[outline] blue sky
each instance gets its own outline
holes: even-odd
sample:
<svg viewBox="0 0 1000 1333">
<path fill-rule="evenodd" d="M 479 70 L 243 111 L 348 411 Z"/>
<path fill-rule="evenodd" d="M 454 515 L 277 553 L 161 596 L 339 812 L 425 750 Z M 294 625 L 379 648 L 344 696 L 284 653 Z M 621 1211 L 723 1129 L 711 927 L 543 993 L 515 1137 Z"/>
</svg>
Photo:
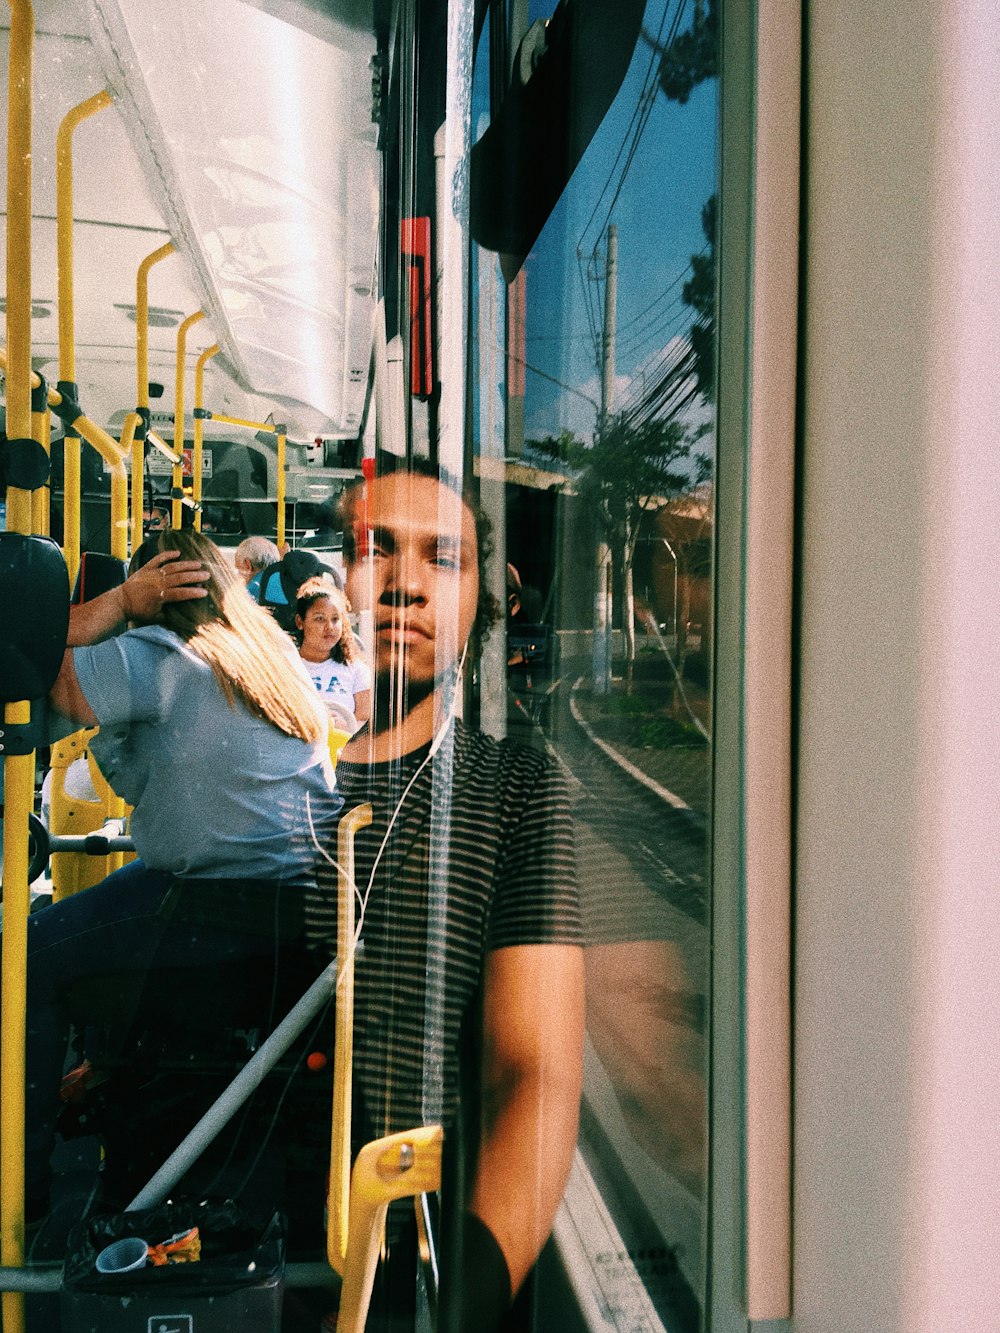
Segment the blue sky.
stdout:
<svg viewBox="0 0 1000 1333">
<path fill-rule="evenodd" d="M 578 246 L 589 256 L 597 245 L 602 278 L 606 221 L 618 225 L 618 271 L 616 393 L 620 404 L 628 393 L 641 392 L 641 369 L 656 362 L 673 335 L 684 335 L 693 314 L 679 299 L 691 256 L 705 246 L 700 209 L 717 187 L 717 82 L 702 83 L 683 107 L 657 92 L 610 218 L 608 214 L 634 134 L 633 118 L 651 74 L 652 47 L 640 37 L 624 83 L 527 260 L 527 362 L 579 392 L 574 394 L 529 371 L 526 378 L 526 436 L 554 433 L 563 425 L 587 437 L 593 430 L 595 410 L 579 393 L 598 401 L 600 392 L 581 269 L 586 273 L 589 264 L 577 262 Z M 648 33 L 668 32 L 682 4 L 681 30 L 691 25 L 692 0 L 649 0 L 643 26 Z M 603 282 L 588 282 L 593 320 L 599 333 L 603 312 Z M 551 12 L 551 4 L 532 3 L 531 19 Z M 477 94 L 487 61 L 477 61 Z"/>
</svg>

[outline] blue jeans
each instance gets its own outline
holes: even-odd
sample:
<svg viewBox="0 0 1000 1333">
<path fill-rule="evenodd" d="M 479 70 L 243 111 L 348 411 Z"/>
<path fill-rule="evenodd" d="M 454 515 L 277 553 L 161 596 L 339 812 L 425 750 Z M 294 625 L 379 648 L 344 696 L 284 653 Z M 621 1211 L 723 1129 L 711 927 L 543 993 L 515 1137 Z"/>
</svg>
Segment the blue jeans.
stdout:
<svg viewBox="0 0 1000 1333">
<path fill-rule="evenodd" d="M 49 1164 L 71 1019 L 79 1021 L 82 1015 L 69 1013 L 69 993 L 74 984 L 109 973 L 123 976 L 122 993 L 115 995 L 116 1019 L 126 1024 L 138 1010 L 146 974 L 155 967 L 193 968 L 252 958 L 276 960 L 277 938 L 268 927 L 270 907 L 265 904 L 257 930 L 240 931 L 240 920 L 199 921 L 167 917 L 163 907 L 177 878 L 134 861 L 96 885 L 30 915 L 28 923 L 27 1046 L 25 1115 L 26 1137 L 26 1191 L 29 1203 L 43 1201 L 48 1192 Z M 253 883 L 271 896 L 276 914 L 282 889 L 295 896 L 296 885 Z M 226 882 L 202 881 L 216 891 L 215 902 L 225 902 Z M 200 882 L 189 879 L 183 886 L 196 898 Z M 232 896 L 238 899 L 245 885 L 232 880 Z"/>
</svg>

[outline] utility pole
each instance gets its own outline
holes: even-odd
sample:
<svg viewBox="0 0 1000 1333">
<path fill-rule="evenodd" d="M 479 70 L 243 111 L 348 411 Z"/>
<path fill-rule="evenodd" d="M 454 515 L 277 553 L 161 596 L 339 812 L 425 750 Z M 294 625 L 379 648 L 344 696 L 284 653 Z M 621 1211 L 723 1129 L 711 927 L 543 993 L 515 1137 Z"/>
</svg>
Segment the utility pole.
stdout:
<svg viewBox="0 0 1000 1333">
<path fill-rule="evenodd" d="M 618 241 L 616 224 L 610 224 L 607 233 L 607 248 L 604 319 L 602 345 L 601 414 L 600 427 L 602 431 L 606 428 L 608 420 L 614 409 L 615 349 L 616 325 L 617 272 L 617 255 Z"/>
<path fill-rule="evenodd" d="M 595 694 L 607 695 L 611 687 L 612 639 L 612 557 L 604 533 L 598 536 L 596 559 L 593 645 L 592 650 L 593 688 Z M 607 234 L 604 322 L 603 326 L 599 433 L 603 434 L 614 408 L 616 308 L 617 278 L 617 226 L 610 223 Z"/>
</svg>

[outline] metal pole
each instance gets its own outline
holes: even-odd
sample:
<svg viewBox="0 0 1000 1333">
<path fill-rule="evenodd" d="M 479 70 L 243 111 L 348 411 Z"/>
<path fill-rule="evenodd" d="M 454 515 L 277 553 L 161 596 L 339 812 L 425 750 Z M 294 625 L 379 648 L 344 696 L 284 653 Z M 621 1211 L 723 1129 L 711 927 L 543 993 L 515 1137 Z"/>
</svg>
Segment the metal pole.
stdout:
<svg viewBox="0 0 1000 1333">
<path fill-rule="evenodd" d="M 661 540 L 670 554 L 674 565 L 673 613 L 673 622 L 674 650 L 677 651 L 678 619 L 678 562 L 676 554 L 667 539 L 661 537 Z"/>
<path fill-rule="evenodd" d="M 601 430 L 606 427 L 608 418 L 614 411 L 614 401 L 617 277 L 617 227 L 615 223 L 608 226 L 604 320 L 602 346 L 601 417 Z"/>
<path fill-rule="evenodd" d="M 611 687 L 612 637 L 612 598 L 611 553 L 606 541 L 600 540 L 597 549 L 593 641 L 592 652 L 593 686 L 595 694 L 608 694 Z M 617 268 L 617 226 L 611 223 L 608 228 L 604 320 L 602 344 L 601 395 L 599 431 L 604 432 L 614 408 L 615 351 Z"/>
<path fill-rule="evenodd" d="M 204 312 L 199 310 L 188 316 L 180 325 L 177 333 L 174 426 L 174 450 L 179 460 L 174 465 L 172 479 L 171 526 L 177 530 L 182 526 L 181 507 L 181 496 L 183 489 L 184 409 L 184 401 L 186 362 L 186 341 L 188 332 L 192 326 L 204 318 Z"/>
<path fill-rule="evenodd" d="M 337 963 L 335 959 L 322 973 L 163 1165 L 127 1207 L 126 1211 L 135 1211 L 159 1204 L 259 1085 L 267 1074 L 310 1022 L 328 1002 L 337 985 Z"/>
</svg>

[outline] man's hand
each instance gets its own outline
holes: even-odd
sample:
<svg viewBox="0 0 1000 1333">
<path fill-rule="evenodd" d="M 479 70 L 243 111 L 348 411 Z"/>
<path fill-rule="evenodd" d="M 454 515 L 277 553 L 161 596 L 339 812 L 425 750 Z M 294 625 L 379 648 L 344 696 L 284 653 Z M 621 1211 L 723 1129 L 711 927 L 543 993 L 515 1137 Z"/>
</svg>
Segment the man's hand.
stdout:
<svg viewBox="0 0 1000 1333">
<path fill-rule="evenodd" d="M 88 602 L 71 607 L 67 643 L 69 648 L 97 643 L 114 633 L 128 620 L 154 620 L 165 603 L 197 599 L 207 595 L 202 585 L 210 579 L 209 571 L 199 561 L 179 560 L 177 550 L 168 550 L 155 554 L 148 563 L 129 577 L 122 585 Z"/>
<path fill-rule="evenodd" d="M 207 596 L 206 590 L 201 585 L 209 580 L 211 574 L 200 561 L 178 560 L 179 552 L 175 550 L 165 550 L 154 555 L 147 564 L 130 576 L 120 587 L 122 609 L 127 620 L 149 620 L 155 617 L 165 603 L 192 600 Z"/>
</svg>

